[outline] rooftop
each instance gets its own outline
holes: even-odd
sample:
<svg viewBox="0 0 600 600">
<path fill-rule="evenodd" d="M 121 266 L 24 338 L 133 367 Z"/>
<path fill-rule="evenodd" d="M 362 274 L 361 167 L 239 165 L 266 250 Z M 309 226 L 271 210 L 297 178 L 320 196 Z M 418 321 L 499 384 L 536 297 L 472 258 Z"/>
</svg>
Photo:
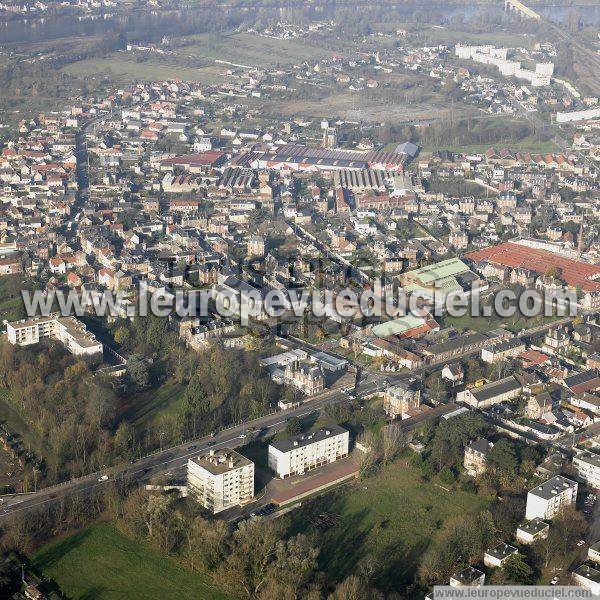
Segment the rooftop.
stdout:
<svg viewBox="0 0 600 600">
<path fill-rule="evenodd" d="M 529 491 L 529 494 L 537 496 L 543 499 L 548 500 L 554 497 L 568 488 L 574 488 L 578 483 L 561 476 L 556 476 L 544 482 L 542 485 L 536 487 Z"/>
<path fill-rule="evenodd" d="M 287 439 L 271 442 L 270 446 L 282 452 L 288 452 L 293 449 L 302 447 L 348 432 L 345 429 L 337 425 L 330 425 L 332 426 L 324 427 L 309 434 L 301 434 Z"/>
<path fill-rule="evenodd" d="M 549 528 L 549 524 L 538 518 L 536 518 L 529 521 L 527 521 L 519 525 L 518 529 L 523 532 L 527 533 L 531 535 L 535 535 Z"/>
<path fill-rule="evenodd" d="M 214 475 L 219 475 L 254 463 L 236 451 L 228 448 L 223 448 L 217 451 L 211 450 L 208 454 L 195 456 L 188 460 L 200 466 Z"/>
</svg>

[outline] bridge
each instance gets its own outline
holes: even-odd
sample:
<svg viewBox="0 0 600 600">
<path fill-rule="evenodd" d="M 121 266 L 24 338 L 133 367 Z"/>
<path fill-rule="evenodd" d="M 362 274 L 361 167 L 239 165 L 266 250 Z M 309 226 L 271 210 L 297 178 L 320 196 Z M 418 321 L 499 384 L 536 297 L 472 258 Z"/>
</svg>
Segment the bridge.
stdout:
<svg viewBox="0 0 600 600">
<path fill-rule="evenodd" d="M 540 15 L 531 9 L 526 6 L 518 0 L 505 0 L 505 9 L 514 11 L 524 17 L 538 20 L 542 19 Z"/>
</svg>

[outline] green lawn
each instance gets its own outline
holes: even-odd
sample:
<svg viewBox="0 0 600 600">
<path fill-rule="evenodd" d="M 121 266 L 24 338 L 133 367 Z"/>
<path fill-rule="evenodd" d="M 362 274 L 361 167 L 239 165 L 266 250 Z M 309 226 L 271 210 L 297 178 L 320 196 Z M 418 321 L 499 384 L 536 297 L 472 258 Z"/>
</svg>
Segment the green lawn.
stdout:
<svg viewBox="0 0 600 600">
<path fill-rule="evenodd" d="M 172 560 L 162 556 L 144 544 L 124 537 L 113 525 L 102 523 L 91 526 L 67 538 L 46 545 L 35 553 L 31 561 L 34 567 L 59 586 L 65 597 L 92 600 L 163 600 L 169 598 L 181 600 L 224 600 L 228 597 L 215 587 L 209 577 L 187 571 Z"/>
<path fill-rule="evenodd" d="M 179 406 L 185 386 L 178 384 L 171 380 L 167 380 L 166 382 L 155 389 L 150 389 L 139 394 L 134 395 L 130 397 L 131 404 L 126 407 L 123 414 L 123 417 L 137 426 L 145 425 L 152 421 L 160 414 L 174 414 L 177 410 Z"/>
<path fill-rule="evenodd" d="M 318 497 L 291 515 L 293 532 L 315 531 L 311 524 L 313 518 L 324 512 L 338 514 L 341 521 L 322 534 L 320 542 L 322 550 L 319 558 L 322 569 L 337 582 L 355 571 L 359 561 L 370 554 L 378 562 L 378 585 L 397 589 L 411 580 L 423 554 L 442 526 L 449 518 L 459 515 L 474 515 L 486 507 L 487 500 L 474 494 L 454 490 L 448 491 L 434 482 L 422 482 L 416 469 L 401 459 L 372 477 L 340 490 Z"/>
<path fill-rule="evenodd" d="M 446 150 L 457 153 L 464 153 L 481 154 L 491 147 L 493 147 L 499 150 L 506 147 L 513 151 L 545 154 L 558 152 L 560 149 L 552 140 L 544 141 L 538 141 L 533 138 L 529 137 L 517 142 L 507 141 L 503 141 L 487 144 L 470 144 L 453 146 L 449 145 L 441 145 L 437 146 L 427 145 L 424 147 L 424 151 Z"/>
<path fill-rule="evenodd" d="M 503 318 L 498 316 L 484 317 L 473 317 L 469 314 L 459 317 L 453 317 L 446 314 L 443 318 L 443 323 L 444 327 L 454 327 L 458 330 L 469 329 L 480 332 L 485 332 L 495 328 L 504 327 L 513 332 L 516 333 L 522 329 L 527 329 L 538 326 L 558 320 L 565 317 L 547 316 L 542 315 L 534 317 L 527 317 L 521 314 L 517 311 L 512 317 Z"/>
</svg>

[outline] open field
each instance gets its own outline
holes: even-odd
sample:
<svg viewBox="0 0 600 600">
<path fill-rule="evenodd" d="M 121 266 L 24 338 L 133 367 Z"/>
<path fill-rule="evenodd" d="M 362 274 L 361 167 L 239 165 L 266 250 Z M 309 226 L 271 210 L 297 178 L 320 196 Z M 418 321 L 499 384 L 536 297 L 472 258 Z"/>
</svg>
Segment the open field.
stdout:
<svg viewBox="0 0 600 600">
<path fill-rule="evenodd" d="M 311 521 L 321 513 L 339 514 L 339 522 L 321 534 L 319 542 L 322 549 L 319 559 L 321 568 L 336 581 L 356 571 L 356 564 L 367 556 L 372 556 L 379 563 L 377 586 L 395 588 L 411 581 L 421 557 L 442 526 L 449 518 L 459 515 L 474 515 L 486 506 L 487 500 L 476 495 L 456 490 L 448 491 L 434 482 L 422 482 L 418 471 L 401 459 L 372 477 L 334 492 L 316 498 L 291 515 L 291 528 L 295 533 L 315 531 Z"/>
<path fill-rule="evenodd" d="M 112 525 L 102 523 L 91 526 L 67 538 L 50 543 L 36 552 L 32 558 L 32 565 L 58 585 L 67 598 L 83 598 L 96 600 L 153 599 L 176 598 L 180 600 L 224 600 L 228 598 L 214 586 L 208 577 L 185 570 L 174 561 L 162 556 L 143 543 L 131 540 L 124 536 Z"/>
<path fill-rule="evenodd" d="M 537 38 L 532 34 L 524 34 L 510 33 L 506 31 L 493 31 L 489 32 L 475 33 L 453 29 L 452 26 L 441 26 L 426 26 L 418 33 L 425 41 L 437 44 L 454 44 L 458 43 L 467 44 L 494 44 L 498 46 L 517 47 L 533 48 Z"/>
<path fill-rule="evenodd" d="M 189 38 L 195 43 L 175 49 L 176 54 L 183 57 L 189 57 L 200 59 L 221 60 L 251 66 L 268 66 L 300 64 L 304 62 L 316 61 L 331 56 L 332 53 L 311 44 L 304 40 L 286 40 L 270 38 L 246 33 L 236 33 L 229 35 L 218 36 L 203 34 Z"/>
<path fill-rule="evenodd" d="M 123 53 L 114 53 L 105 58 L 97 58 L 80 61 L 69 65 L 62 70 L 74 76 L 110 76 L 122 81 L 144 80 L 159 81 L 171 79 L 178 79 L 192 81 L 208 85 L 216 84 L 224 78 L 219 73 L 225 69 L 212 66 L 198 68 L 184 67 L 175 63 L 171 64 L 167 61 L 148 60 L 139 62 L 130 56 Z"/>
<path fill-rule="evenodd" d="M 493 147 L 499 149 L 505 147 L 515 151 L 537 153 L 544 154 L 557 152 L 561 149 L 551 140 L 545 141 L 538 141 L 530 137 L 519 141 L 509 141 L 499 142 L 492 144 L 470 144 L 453 146 L 449 145 L 430 146 L 426 144 L 424 151 L 446 150 L 458 153 L 484 153 L 488 148 Z"/>
<path fill-rule="evenodd" d="M 131 397 L 132 403 L 124 409 L 123 418 L 137 426 L 149 425 L 159 414 L 171 414 L 175 413 L 179 405 L 185 387 L 177 384 L 171 381 L 168 381 L 156 389 L 151 389 Z"/>
</svg>

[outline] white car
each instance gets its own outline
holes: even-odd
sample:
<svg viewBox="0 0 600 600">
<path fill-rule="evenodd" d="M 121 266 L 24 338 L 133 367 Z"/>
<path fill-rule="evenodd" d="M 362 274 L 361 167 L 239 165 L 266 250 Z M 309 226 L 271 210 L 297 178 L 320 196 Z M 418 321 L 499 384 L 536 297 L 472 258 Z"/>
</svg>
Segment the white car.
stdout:
<svg viewBox="0 0 600 600">
<path fill-rule="evenodd" d="M 108 480 L 108 475 L 102 475 L 98 480 L 98 482 L 103 482 Z"/>
<path fill-rule="evenodd" d="M 577 544 L 578 547 L 580 547 L 586 544 L 585 540 L 580 540 Z"/>
<path fill-rule="evenodd" d="M 550 585 L 555 586 L 558 582 L 560 577 L 556 576 L 551 580 Z"/>
</svg>

